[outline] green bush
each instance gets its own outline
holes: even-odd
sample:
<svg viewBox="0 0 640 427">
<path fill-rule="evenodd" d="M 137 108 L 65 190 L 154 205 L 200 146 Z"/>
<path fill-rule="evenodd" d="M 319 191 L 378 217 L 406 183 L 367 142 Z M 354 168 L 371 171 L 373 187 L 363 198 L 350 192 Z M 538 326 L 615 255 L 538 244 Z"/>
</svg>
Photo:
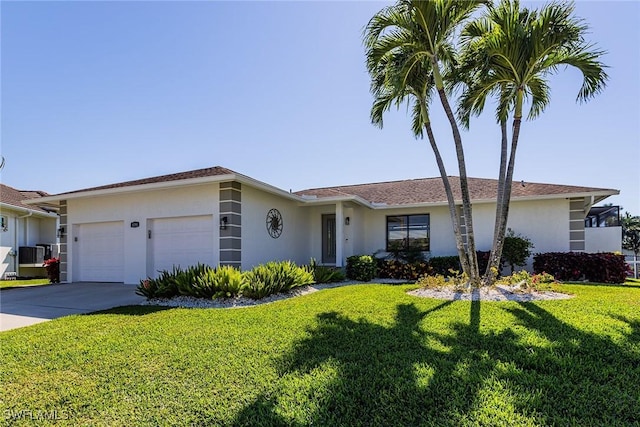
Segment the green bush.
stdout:
<svg viewBox="0 0 640 427">
<path fill-rule="evenodd" d="M 212 268 L 199 262 L 197 265 L 188 267 L 183 271 L 179 266 L 174 268 L 173 280 L 175 281 L 179 296 L 180 295 L 198 297 L 197 292 L 194 286 L 198 280 L 206 275 Z"/>
<path fill-rule="evenodd" d="M 304 268 L 300 267 L 289 261 L 271 262 L 254 267 L 251 271 L 245 272 L 246 283 L 242 291 L 243 295 L 253 299 L 260 299 L 270 295 L 288 291 L 295 287 L 307 285 L 314 283 L 313 274 Z"/>
<path fill-rule="evenodd" d="M 216 271 L 216 283 L 217 293 L 213 295 L 213 298 L 225 298 L 234 297 L 240 294 L 247 283 L 245 275 L 240 270 L 230 266 L 221 266 Z"/>
<path fill-rule="evenodd" d="M 342 270 L 338 268 L 319 265 L 317 264 L 316 259 L 312 258 L 308 267 L 308 270 L 313 274 L 314 282 L 317 283 L 331 283 L 343 281 L 345 279 L 345 275 Z"/>
<path fill-rule="evenodd" d="M 447 282 L 446 278 L 440 274 L 434 275 L 425 275 L 421 277 L 417 280 L 416 284 L 426 289 L 438 289 L 446 286 Z"/>
<path fill-rule="evenodd" d="M 158 278 L 154 279 L 148 278 L 141 281 L 136 290 L 136 294 L 144 296 L 148 299 L 155 298 L 169 298 L 179 295 L 175 279 L 176 275 L 181 271 L 179 267 L 174 266 L 171 272 L 164 270 L 160 272 Z"/>
<path fill-rule="evenodd" d="M 377 270 L 376 262 L 373 256 L 369 255 L 355 255 L 347 258 L 346 274 L 349 279 L 363 281 L 370 281 L 376 276 Z"/>
<path fill-rule="evenodd" d="M 524 266 L 527 260 L 531 255 L 531 250 L 534 246 L 530 239 L 524 236 L 515 234 L 512 229 L 508 229 L 508 232 L 504 239 L 502 255 L 502 261 L 510 266 L 512 275 L 516 266 Z"/>
<path fill-rule="evenodd" d="M 221 298 L 230 298 L 239 295 L 246 284 L 246 278 L 240 270 L 230 266 L 221 266 L 216 269 L 208 268 L 193 284 L 193 296 L 197 297 L 210 299 Z"/>
<path fill-rule="evenodd" d="M 172 271 L 161 271 L 157 279 L 149 278 L 142 280 L 136 290 L 137 294 L 149 298 L 169 298 L 179 295 L 190 296 L 200 298 L 227 298 L 242 295 L 255 299 L 259 299 L 269 295 L 288 291 L 295 287 L 302 286 L 314 283 L 314 274 L 307 268 L 299 267 L 289 260 L 282 262 L 272 262 L 258 266 L 250 271 L 244 273 L 230 266 L 222 266 L 215 269 L 209 266 L 201 264 L 191 266 L 184 270 L 179 267 L 174 266 Z M 332 271 L 330 277 L 334 280 L 342 280 L 341 271 Z"/>
</svg>

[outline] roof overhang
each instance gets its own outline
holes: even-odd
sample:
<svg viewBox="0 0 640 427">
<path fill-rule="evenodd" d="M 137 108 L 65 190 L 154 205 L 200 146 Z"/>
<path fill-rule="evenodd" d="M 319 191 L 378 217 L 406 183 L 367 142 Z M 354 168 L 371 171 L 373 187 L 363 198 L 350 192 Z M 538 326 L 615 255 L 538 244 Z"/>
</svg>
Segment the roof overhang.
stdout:
<svg viewBox="0 0 640 427">
<path fill-rule="evenodd" d="M 448 201 L 424 202 L 405 204 L 384 204 L 372 203 L 357 196 L 335 196 L 333 197 L 320 197 L 313 199 L 305 198 L 303 205 L 315 205 L 332 204 L 338 202 L 342 202 L 353 201 L 374 210 L 409 209 L 414 208 L 437 207 L 448 207 Z M 542 195 L 519 197 L 512 197 L 510 202 L 553 200 L 575 198 L 591 198 L 590 206 L 598 203 L 613 195 L 618 195 L 620 190 L 601 190 L 592 192 L 565 193 Z M 471 204 L 486 204 L 495 203 L 496 199 L 474 199 Z M 455 200 L 455 205 L 462 205 L 462 200 Z"/>
<path fill-rule="evenodd" d="M 60 207 L 60 201 L 135 193 L 145 191 L 149 191 L 201 185 L 231 181 L 235 181 L 272 194 L 298 202 L 303 200 L 301 197 L 265 183 L 239 174 L 226 174 L 203 177 L 159 182 L 117 187 L 62 193 L 31 200 L 24 201 L 25 204 L 36 204 L 45 206 Z"/>
<path fill-rule="evenodd" d="M 317 197 L 313 198 L 309 197 L 299 197 L 300 201 L 299 206 L 316 206 L 340 203 L 352 203 L 374 209 L 375 208 L 374 204 L 358 196 L 351 195 L 347 196 L 341 196 L 321 197 Z"/>
<path fill-rule="evenodd" d="M 57 212 L 45 212 L 38 210 L 14 205 L 0 202 L 0 207 L 3 211 L 6 210 L 13 210 L 22 213 L 26 215 L 34 216 L 46 218 L 57 218 Z"/>
<path fill-rule="evenodd" d="M 166 181 L 125 186 L 64 193 L 23 201 L 26 204 L 51 207 L 55 209 L 59 208 L 61 201 L 68 200 L 126 194 L 154 190 L 158 190 L 201 185 L 231 181 L 235 181 L 280 197 L 296 202 L 301 206 L 316 206 L 339 203 L 352 203 L 376 210 L 381 210 L 448 206 L 447 201 L 425 202 L 398 205 L 373 203 L 357 195 L 341 195 L 325 197 L 315 197 L 301 196 L 284 190 L 244 175 L 234 173 L 195 178 Z M 588 197 L 591 201 L 591 205 L 598 203 L 610 196 L 619 194 L 619 190 L 607 189 L 598 189 L 594 191 L 567 193 L 563 193 L 518 197 L 511 197 L 511 202 L 577 198 Z M 476 199 L 471 202 L 475 204 L 495 203 L 495 199 Z M 455 200 L 456 205 L 462 205 L 462 200 Z M 11 205 L 6 205 L 14 209 L 22 209 Z M 35 211 L 44 216 L 49 216 L 45 213 Z"/>
</svg>

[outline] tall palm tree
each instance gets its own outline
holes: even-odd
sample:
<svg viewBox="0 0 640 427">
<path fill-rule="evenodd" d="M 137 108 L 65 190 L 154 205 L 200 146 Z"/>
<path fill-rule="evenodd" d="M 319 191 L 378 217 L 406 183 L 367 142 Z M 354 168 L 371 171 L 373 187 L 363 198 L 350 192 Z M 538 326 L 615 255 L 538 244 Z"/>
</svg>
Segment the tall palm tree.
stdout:
<svg viewBox="0 0 640 427">
<path fill-rule="evenodd" d="M 551 100 L 547 78 L 564 66 L 570 66 L 579 70 L 584 78 L 576 99 L 581 102 L 589 100 L 604 89 L 608 77 L 600 58 L 604 53 L 585 41 L 585 35 L 588 28 L 583 21 L 573 16 L 574 8 L 573 3 L 551 3 L 538 11 L 521 8 L 518 0 L 504 0 L 496 7 L 490 6 L 485 16 L 468 24 L 462 32 L 464 51 L 461 69 L 466 78 L 466 88 L 460 99 L 458 112 L 463 122 L 468 124 L 469 116 L 481 114 L 488 96 L 498 97 L 496 116 L 502 130 L 502 145 L 494 237 L 489 264 L 483 281 L 488 284 L 494 280 L 501 256 L 508 216 L 516 154 L 525 103 L 529 106 L 528 118 L 533 119 L 543 112 Z M 511 115 L 513 119 L 510 149 L 506 150 L 507 130 L 506 121 Z"/>
<path fill-rule="evenodd" d="M 473 228 L 472 209 L 468 186 L 463 146 L 456 119 L 449 103 L 443 79 L 443 67 L 453 59 L 455 53 L 452 41 L 456 29 L 485 1 L 434 0 L 430 1 L 408 0 L 398 0 L 395 4 L 381 10 L 369 22 L 365 30 L 367 65 L 372 78 L 372 91 L 376 97 L 372 111 L 373 122 L 382 125 L 381 115 L 394 103 L 398 104 L 411 97 L 416 97 L 413 109 L 413 130 L 416 135 L 421 135 L 424 127 L 434 152 L 445 188 L 459 253 L 463 269 L 474 285 L 479 283 L 479 277 Z M 462 240 L 461 225 L 446 173 L 431 130 L 428 109 L 431 93 L 435 89 L 450 123 L 458 162 L 463 212 L 467 242 L 466 249 Z"/>
</svg>

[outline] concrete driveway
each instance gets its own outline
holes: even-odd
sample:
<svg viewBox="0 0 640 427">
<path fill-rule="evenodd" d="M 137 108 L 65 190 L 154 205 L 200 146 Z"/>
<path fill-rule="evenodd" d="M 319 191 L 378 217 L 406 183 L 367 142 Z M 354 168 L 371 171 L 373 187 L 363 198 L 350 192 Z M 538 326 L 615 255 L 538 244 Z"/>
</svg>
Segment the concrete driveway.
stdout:
<svg viewBox="0 0 640 427">
<path fill-rule="evenodd" d="M 73 314 L 86 313 L 127 305 L 136 305 L 146 299 L 135 294 L 136 286 L 119 283 L 80 283 L 75 283 L 7 289 L 0 291 L 0 331 L 8 330 L 30 325 Z"/>
</svg>

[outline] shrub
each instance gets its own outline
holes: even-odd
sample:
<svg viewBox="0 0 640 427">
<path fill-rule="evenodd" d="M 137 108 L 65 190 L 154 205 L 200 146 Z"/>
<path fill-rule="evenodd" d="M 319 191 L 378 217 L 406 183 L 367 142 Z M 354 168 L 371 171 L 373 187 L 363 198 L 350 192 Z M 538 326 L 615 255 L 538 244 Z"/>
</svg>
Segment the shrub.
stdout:
<svg viewBox="0 0 640 427">
<path fill-rule="evenodd" d="M 441 256 L 439 257 L 433 257 L 429 259 L 429 264 L 432 270 L 433 274 L 439 274 L 445 276 L 450 276 L 450 270 L 458 271 L 462 270 L 462 268 L 458 256 Z"/>
<path fill-rule="evenodd" d="M 591 282 L 606 283 L 622 283 L 625 281 L 629 268 L 625 261 L 624 256 L 611 253 L 584 253 L 570 252 L 566 253 L 552 252 L 553 253 L 535 254 L 533 266 L 535 273 L 546 272 L 550 273 L 557 279 L 563 281 L 574 281 L 583 279 Z"/>
<path fill-rule="evenodd" d="M 414 281 L 425 275 L 431 274 L 432 270 L 428 262 L 424 261 L 408 263 L 397 260 L 381 260 L 378 265 L 378 276 L 382 278 L 387 278 L 409 280 Z"/>
<path fill-rule="evenodd" d="M 525 265 L 527 260 L 531 255 L 531 250 L 534 246 L 530 239 L 521 235 L 516 235 L 512 229 L 508 229 L 508 233 L 504 238 L 502 257 L 502 261 L 510 266 L 512 274 L 516 265 L 521 267 Z"/>
<path fill-rule="evenodd" d="M 315 283 L 331 283 L 343 281 L 345 279 L 345 275 L 341 269 L 333 267 L 322 266 L 317 264 L 316 260 L 312 258 L 308 267 L 308 270 L 312 273 Z"/>
<path fill-rule="evenodd" d="M 199 279 L 207 275 L 212 268 L 199 262 L 197 265 L 188 267 L 183 271 L 179 266 L 174 268 L 173 281 L 174 279 L 177 289 L 179 295 L 197 297 L 199 296 L 194 286 Z"/>
<path fill-rule="evenodd" d="M 246 284 L 243 286 L 242 294 L 250 298 L 257 299 L 263 298 L 270 295 L 288 291 L 295 287 L 311 284 L 314 282 L 312 273 L 305 268 L 299 267 L 290 261 L 285 261 L 281 262 L 271 262 L 254 267 L 252 270 L 245 273 Z"/>
<path fill-rule="evenodd" d="M 230 298 L 239 295 L 246 283 L 246 277 L 237 269 L 230 266 L 221 266 L 216 269 L 209 268 L 202 276 L 198 277 L 193 285 L 194 296 L 204 298 Z"/>
<path fill-rule="evenodd" d="M 154 298 L 170 298 L 178 295 L 178 291 L 176 283 L 174 279 L 180 270 L 179 267 L 174 266 L 171 272 L 164 270 L 160 272 L 158 278 L 154 279 L 148 278 L 141 281 L 136 290 L 136 294 L 143 296 L 149 299 Z"/>
<path fill-rule="evenodd" d="M 447 281 L 445 277 L 439 273 L 435 275 L 425 275 L 419 278 L 416 283 L 417 284 L 426 289 L 436 289 L 441 288 L 447 285 Z"/>
<path fill-rule="evenodd" d="M 513 273 L 500 279 L 497 283 L 500 284 L 515 285 L 519 285 L 519 288 L 524 291 L 530 291 L 534 290 L 537 291 L 550 289 L 550 285 L 557 282 L 552 275 L 545 272 L 538 274 L 531 275 L 526 270 L 521 270 L 521 271 Z"/>
<path fill-rule="evenodd" d="M 370 281 L 375 277 L 377 272 L 376 263 L 373 256 L 369 255 L 355 255 L 347 258 L 346 274 L 349 279 L 363 281 Z"/>
<path fill-rule="evenodd" d="M 51 258 L 44 261 L 43 266 L 45 269 L 50 283 L 60 283 L 60 258 Z"/>
</svg>

